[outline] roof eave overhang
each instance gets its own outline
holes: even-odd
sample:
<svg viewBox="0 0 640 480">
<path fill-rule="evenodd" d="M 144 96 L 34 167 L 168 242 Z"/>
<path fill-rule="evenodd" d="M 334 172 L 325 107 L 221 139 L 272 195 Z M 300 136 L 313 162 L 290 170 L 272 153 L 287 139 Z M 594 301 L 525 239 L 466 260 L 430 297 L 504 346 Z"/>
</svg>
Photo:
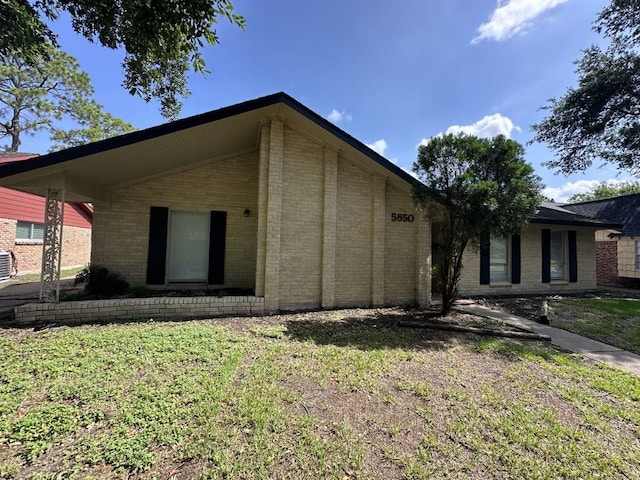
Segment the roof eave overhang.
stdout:
<svg viewBox="0 0 640 480">
<path fill-rule="evenodd" d="M 178 155 L 188 156 L 188 169 L 203 161 L 257 148 L 260 126 L 271 118 L 280 117 L 287 123 L 299 126 L 322 144 L 339 150 L 343 156 L 351 156 L 372 170 L 391 178 L 392 182 L 408 188 L 418 181 L 406 172 L 375 152 L 359 141 L 286 94 L 282 92 L 191 117 L 97 142 L 21 161 L 0 165 L 0 184 L 30 193 L 45 194 L 47 188 L 66 188 L 69 200 L 83 202 L 104 198 L 108 189 L 171 171 L 171 167 L 178 167 Z M 224 130 L 237 138 L 230 140 L 208 127 L 214 122 L 219 130 Z M 207 145 L 221 146 L 211 154 Z M 163 155 L 167 157 L 164 164 L 157 159 Z M 229 144 L 225 153 L 222 145 L 226 140 Z"/>
</svg>

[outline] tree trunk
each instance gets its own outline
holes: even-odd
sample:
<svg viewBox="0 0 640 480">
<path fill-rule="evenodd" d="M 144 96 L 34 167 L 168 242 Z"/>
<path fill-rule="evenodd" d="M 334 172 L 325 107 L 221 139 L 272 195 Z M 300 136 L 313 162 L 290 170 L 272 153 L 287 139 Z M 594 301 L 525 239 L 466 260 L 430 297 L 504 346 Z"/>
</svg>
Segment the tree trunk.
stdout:
<svg viewBox="0 0 640 480">
<path fill-rule="evenodd" d="M 12 119 L 11 124 L 9 131 L 12 140 L 11 145 L 9 149 L 10 152 L 18 152 L 21 143 L 20 140 L 20 131 L 21 133 L 20 122 L 19 111 L 14 111 L 14 115 Z"/>
<path fill-rule="evenodd" d="M 451 256 L 446 262 L 448 266 L 446 275 L 443 279 L 443 283 L 442 304 L 441 314 L 445 315 L 449 313 L 454 303 L 458 296 L 458 285 L 462 268 L 462 262 L 464 251 L 466 248 L 467 240 L 461 240 L 459 244 L 455 246 L 455 240 L 445 254 Z"/>
</svg>

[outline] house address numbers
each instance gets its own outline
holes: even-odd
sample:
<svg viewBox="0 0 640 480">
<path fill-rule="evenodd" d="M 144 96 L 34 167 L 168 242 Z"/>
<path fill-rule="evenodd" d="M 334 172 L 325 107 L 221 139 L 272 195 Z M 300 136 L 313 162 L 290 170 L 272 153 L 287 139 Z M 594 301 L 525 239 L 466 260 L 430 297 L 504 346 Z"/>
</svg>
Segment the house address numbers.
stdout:
<svg viewBox="0 0 640 480">
<path fill-rule="evenodd" d="M 408 222 L 410 223 L 414 221 L 414 215 L 412 214 L 400 213 L 391 213 L 391 221 L 394 222 Z"/>
</svg>

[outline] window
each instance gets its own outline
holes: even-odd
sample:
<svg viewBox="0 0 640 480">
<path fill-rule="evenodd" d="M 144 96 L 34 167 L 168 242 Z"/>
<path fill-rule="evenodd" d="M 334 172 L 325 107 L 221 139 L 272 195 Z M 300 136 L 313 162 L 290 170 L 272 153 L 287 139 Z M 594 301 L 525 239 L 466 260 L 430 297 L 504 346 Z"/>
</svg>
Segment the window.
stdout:
<svg viewBox="0 0 640 480">
<path fill-rule="evenodd" d="M 640 270 L 640 241 L 635 241 L 635 245 L 636 261 L 636 270 Z"/>
<path fill-rule="evenodd" d="M 210 212 L 198 212 L 172 211 L 170 216 L 169 237 L 169 282 L 206 282 L 208 277 L 210 229 Z"/>
<path fill-rule="evenodd" d="M 490 283 L 501 283 L 508 282 L 508 247 L 507 238 L 501 237 L 503 238 L 491 238 L 490 245 Z"/>
<path fill-rule="evenodd" d="M 16 230 L 16 241 L 29 241 L 42 242 L 44 237 L 44 224 L 40 223 L 35 223 L 20 221 L 18 220 Z"/>
<path fill-rule="evenodd" d="M 560 231 L 550 231 L 550 280 L 565 280 L 566 278 L 566 232 Z"/>
</svg>

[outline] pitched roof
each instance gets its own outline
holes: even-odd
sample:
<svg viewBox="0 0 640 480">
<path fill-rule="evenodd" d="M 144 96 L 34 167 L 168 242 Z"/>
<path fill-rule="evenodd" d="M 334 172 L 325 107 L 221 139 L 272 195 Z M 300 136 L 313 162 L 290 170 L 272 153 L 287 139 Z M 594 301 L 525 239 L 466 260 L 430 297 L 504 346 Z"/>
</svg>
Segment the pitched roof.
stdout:
<svg viewBox="0 0 640 480">
<path fill-rule="evenodd" d="M 601 220 L 601 221 L 618 223 L 622 225 L 620 231 L 622 236 L 640 236 L 640 194 L 630 194 L 622 196 L 605 199 L 563 205 L 563 208 L 589 218 Z"/>
<path fill-rule="evenodd" d="M 529 218 L 530 223 L 543 224 L 594 227 L 604 229 L 617 229 L 621 227 L 620 223 L 613 221 L 608 221 L 600 219 L 596 219 L 568 210 L 563 206 L 558 204 L 545 202 L 541 204 L 537 211 Z"/>
<path fill-rule="evenodd" d="M 284 105 L 314 124 L 318 126 L 397 176 L 409 183 L 413 184 L 418 181 L 408 173 L 371 149 L 361 142 L 284 92 L 280 92 L 259 98 L 167 123 L 100 141 L 47 154 L 21 162 L 0 165 L 0 178 L 7 177 L 46 167 L 57 166 L 66 162 L 106 152 L 186 130 L 196 127 L 274 106 Z"/>
</svg>

